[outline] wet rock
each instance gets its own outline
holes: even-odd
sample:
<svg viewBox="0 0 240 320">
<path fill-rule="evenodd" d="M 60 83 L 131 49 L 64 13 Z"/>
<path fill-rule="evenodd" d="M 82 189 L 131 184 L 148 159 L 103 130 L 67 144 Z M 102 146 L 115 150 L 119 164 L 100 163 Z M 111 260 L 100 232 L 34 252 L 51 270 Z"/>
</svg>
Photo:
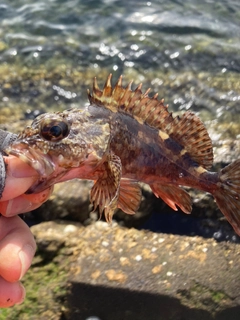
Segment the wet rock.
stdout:
<svg viewBox="0 0 240 320">
<path fill-rule="evenodd" d="M 230 139 L 222 139 L 218 140 L 215 140 L 213 145 L 214 149 L 214 170 L 218 170 L 222 168 L 235 160 L 239 158 L 240 152 L 240 140 Z"/>
<path fill-rule="evenodd" d="M 89 197 L 89 192 L 92 186 L 92 182 L 84 180 L 74 179 L 76 180 L 69 181 L 55 185 L 54 192 L 48 201 L 39 208 L 32 213 L 31 218 L 36 219 L 40 221 L 45 221 L 59 219 L 66 219 L 76 221 L 83 222 L 89 219 L 90 213 L 92 209 L 90 204 Z"/>
<path fill-rule="evenodd" d="M 122 228 L 115 223 L 109 225 L 100 221 L 92 225 L 85 227 L 66 222 L 47 222 L 32 227 L 32 231 L 41 250 L 41 254 L 47 256 L 52 245 L 59 248 L 57 260 L 59 264 L 65 264 L 65 270 L 69 271 L 67 282 L 68 289 L 63 313 L 67 319 L 85 319 L 95 316 L 101 320 L 144 319 L 149 320 L 164 319 L 185 320 L 200 319 L 237 320 L 240 312 L 240 273 L 239 269 L 240 257 L 240 245 L 225 242 L 219 243 L 211 239 L 206 240 L 199 237 L 183 237 Z M 41 245 L 47 241 L 48 245 Z M 66 255 L 69 259 L 66 264 Z M 57 241 L 60 245 L 56 246 Z"/>
</svg>

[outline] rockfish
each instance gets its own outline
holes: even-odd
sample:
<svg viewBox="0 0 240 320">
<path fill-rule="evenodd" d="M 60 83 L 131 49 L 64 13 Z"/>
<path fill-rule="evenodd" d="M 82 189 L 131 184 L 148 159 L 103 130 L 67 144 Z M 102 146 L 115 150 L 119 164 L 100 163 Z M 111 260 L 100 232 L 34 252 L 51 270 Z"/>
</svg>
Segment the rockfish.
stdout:
<svg viewBox="0 0 240 320">
<path fill-rule="evenodd" d="M 113 87 L 111 83 L 111 75 L 109 75 L 102 91 L 94 78 L 92 93 L 88 91 L 89 105 L 82 109 L 70 109 L 62 112 L 48 113 L 38 116 L 33 122 L 31 126 L 26 127 L 13 144 L 5 150 L 9 154 L 16 156 L 31 165 L 39 174 L 39 180 L 30 188 L 29 193 L 39 192 L 56 183 L 76 178 L 93 180 L 94 184 L 90 193 L 90 199 L 94 209 L 98 209 L 100 214 L 104 213 L 106 220 L 110 222 L 115 211 L 118 207 L 128 214 L 134 214 L 138 208 L 141 200 L 141 189 L 138 183 L 140 181 L 149 185 L 156 196 L 162 198 L 174 211 L 179 207 L 184 213 L 190 213 L 192 209 L 191 197 L 181 186 L 186 186 L 199 189 L 211 193 L 215 199 L 218 206 L 238 235 L 240 235 L 240 158 L 217 173 L 208 171 L 211 167 L 213 162 L 213 152 L 211 140 L 206 129 L 200 119 L 193 112 L 186 112 L 181 117 L 172 115 L 164 104 L 164 100 L 159 100 L 157 96 L 149 97 L 149 89 L 143 94 L 141 83 L 133 92 L 131 88 L 132 82 L 126 87 L 122 87 L 122 76 Z"/>
</svg>

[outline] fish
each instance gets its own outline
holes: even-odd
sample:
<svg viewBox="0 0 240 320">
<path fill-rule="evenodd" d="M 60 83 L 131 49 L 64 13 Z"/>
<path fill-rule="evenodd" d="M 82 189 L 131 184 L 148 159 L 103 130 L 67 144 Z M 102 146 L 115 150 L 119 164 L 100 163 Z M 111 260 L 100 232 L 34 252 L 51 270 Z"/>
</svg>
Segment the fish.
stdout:
<svg viewBox="0 0 240 320">
<path fill-rule="evenodd" d="M 30 165 L 39 173 L 39 179 L 29 188 L 28 193 L 37 193 L 57 183 L 76 178 L 92 180 L 93 186 L 90 192 L 90 200 L 93 206 L 93 210 L 98 210 L 100 216 L 104 214 L 106 221 L 111 222 L 114 213 L 118 207 L 127 214 L 133 214 L 138 210 L 141 200 L 141 189 L 139 181 L 149 185 L 155 196 L 161 199 L 174 210 L 180 209 L 188 215 L 192 210 L 192 200 L 184 186 L 198 189 L 212 194 L 219 208 L 238 235 L 240 235 L 240 158 L 217 172 L 210 171 L 213 163 L 213 151 L 211 139 L 204 125 L 198 116 L 190 111 L 174 116 L 162 99 L 158 99 L 158 94 L 149 95 L 150 89 L 142 92 L 142 83 L 132 90 L 132 81 L 125 87 L 122 83 L 122 75 L 113 86 L 110 73 L 102 90 L 99 87 L 95 77 L 92 90 L 88 92 L 89 104 L 83 108 L 74 108 L 58 112 L 41 114 L 19 134 L 17 139 L 4 151 L 8 154 L 16 156 Z"/>
</svg>

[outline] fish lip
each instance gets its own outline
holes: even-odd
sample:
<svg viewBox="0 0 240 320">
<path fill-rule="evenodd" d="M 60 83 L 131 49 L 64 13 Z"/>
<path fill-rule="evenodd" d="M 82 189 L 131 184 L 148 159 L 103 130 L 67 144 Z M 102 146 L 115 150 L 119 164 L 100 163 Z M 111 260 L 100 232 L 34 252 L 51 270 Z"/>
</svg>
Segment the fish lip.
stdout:
<svg viewBox="0 0 240 320">
<path fill-rule="evenodd" d="M 40 150 L 37 150 L 33 148 L 26 143 L 22 142 L 16 142 L 11 145 L 7 147 L 4 151 L 6 154 L 15 156 L 22 160 L 24 162 L 31 166 L 41 177 L 43 179 L 47 177 L 54 172 L 55 168 L 55 164 L 54 163 L 49 155 L 45 154 Z"/>
</svg>

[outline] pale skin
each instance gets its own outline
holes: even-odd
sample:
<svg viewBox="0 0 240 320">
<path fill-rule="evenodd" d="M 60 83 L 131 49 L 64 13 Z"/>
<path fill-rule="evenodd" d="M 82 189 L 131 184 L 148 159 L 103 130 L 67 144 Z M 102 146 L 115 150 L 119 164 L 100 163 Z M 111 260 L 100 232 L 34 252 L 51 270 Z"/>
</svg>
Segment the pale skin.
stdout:
<svg viewBox="0 0 240 320">
<path fill-rule="evenodd" d="M 25 297 L 25 290 L 20 281 L 30 267 L 36 248 L 36 244 L 33 236 L 29 228 L 21 218 L 16 214 L 27 212 L 37 208 L 48 199 L 52 191 L 52 187 L 37 194 L 28 195 L 24 194 L 36 180 L 38 176 L 37 172 L 29 166 L 14 156 L 4 157 L 4 160 L 7 165 L 7 175 L 4 192 L 0 201 L 0 212 L 3 216 L 0 216 L 0 308 L 5 308 L 22 303 Z"/>
</svg>

